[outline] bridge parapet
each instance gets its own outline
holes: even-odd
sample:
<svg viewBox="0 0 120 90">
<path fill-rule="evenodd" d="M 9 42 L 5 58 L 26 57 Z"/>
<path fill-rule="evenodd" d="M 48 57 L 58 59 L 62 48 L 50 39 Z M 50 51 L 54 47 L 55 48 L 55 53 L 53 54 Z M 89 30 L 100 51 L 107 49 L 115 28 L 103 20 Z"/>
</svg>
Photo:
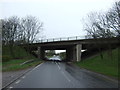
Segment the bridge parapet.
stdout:
<svg viewBox="0 0 120 90">
<path fill-rule="evenodd" d="M 72 37 L 66 37 L 56 38 L 46 39 L 42 39 L 35 42 L 35 43 L 39 43 L 50 42 L 63 41 L 76 40 L 88 39 L 87 38 L 87 36 L 76 36 Z"/>
</svg>

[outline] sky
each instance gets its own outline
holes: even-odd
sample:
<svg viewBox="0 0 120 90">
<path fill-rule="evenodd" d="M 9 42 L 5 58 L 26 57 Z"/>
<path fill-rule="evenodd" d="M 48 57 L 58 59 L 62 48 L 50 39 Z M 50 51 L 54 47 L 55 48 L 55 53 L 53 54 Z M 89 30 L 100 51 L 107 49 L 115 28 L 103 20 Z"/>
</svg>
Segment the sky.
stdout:
<svg viewBox="0 0 120 90">
<path fill-rule="evenodd" d="M 24 16 L 31 15 L 37 17 L 40 21 L 44 23 L 43 26 L 44 31 L 43 32 L 42 34 L 44 38 L 51 38 L 68 37 L 79 36 L 83 36 L 87 33 L 83 30 L 84 23 L 83 22 L 83 17 L 85 19 L 88 14 L 92 12 L 105 12 L 110 8 L 112 7 L 113 3 L 116 0 L 0 0 L 0 18 L 7 18 L 11 16 L 26 17 Z M 40 35 L 39 35 L 36 37 L 40 39 Z"/>
<path fill-rule="evenodd" d="M 84 24 L 83 18 L 86 22 L 87 20 L 86 16 L 92 12 L 99 12 L 103 13 L 110 9 L 116 0 L 0 0 L 0 18 L 7 18 L 11 16 L 26 17 L 24 16 L 31 15 L 36 17 L 40 20 L 39 21 L 44 23 L 43 26 L 43 32 L 36 37 L 41 40 L 41 36 L 46 39 L 56 38 L 65 37 L 83 36 L 87 35 L 83 28 Z M 62 52 L 66 51 L 64 50 L 62 50 L 60 51 L 56 50 L 57 53 Z"/>
</svg>

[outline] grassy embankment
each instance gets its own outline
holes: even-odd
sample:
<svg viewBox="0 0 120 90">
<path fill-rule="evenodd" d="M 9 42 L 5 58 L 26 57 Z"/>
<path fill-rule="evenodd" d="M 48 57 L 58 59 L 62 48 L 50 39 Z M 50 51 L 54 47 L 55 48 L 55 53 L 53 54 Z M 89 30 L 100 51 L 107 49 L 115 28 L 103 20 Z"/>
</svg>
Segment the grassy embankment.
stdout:
<svg viewBox="0 0 120 90">
<path fill-rule="evenodd" d="M 108 51 L 103 52 L 103 59 L 101 59 L 100 55 L 95 56 L 87 59 L 80 62 L 75 62 L 76 66 L 77 64 L 78 66 L 89 70 L 103 74 L 117 79 L 118 77 L 120 81 L 120 75 L 117 74 L 119 74 L 118 71 L 118 64 L 120 64 L 120 61 L 118 62 L 120 54 L 120 48 L 118 48 L 113 50 L 112 51 L 112 60 L 111 57 L 108 53 Z"/>
<path fill-rule="evenodd" d="M 14 58 L 12 57 L 9 49 L 8 46 L 3 46 L 2 51 L 2 71 L 14 71 L 23 69 L 38 65 L 39 64 L 43 61 L 37 59 L 33 56 L 24 50 L 24 49 L 17 46 L 15 46 L 13 51 L 14 53 Z M 28 63 L 21 65 L 19 64 L 25 63 L 23 62 L 27 61 L 30 60 L 34 60 L 34 62 Z"/>
</svg>

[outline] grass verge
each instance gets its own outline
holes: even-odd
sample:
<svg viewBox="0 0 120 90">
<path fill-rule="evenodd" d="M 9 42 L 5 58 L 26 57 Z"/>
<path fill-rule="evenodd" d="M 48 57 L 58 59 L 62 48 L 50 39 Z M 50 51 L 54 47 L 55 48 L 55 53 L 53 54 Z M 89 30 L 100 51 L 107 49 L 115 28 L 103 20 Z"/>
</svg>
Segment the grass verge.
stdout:
<svg viewBox="0 0 120 90">
<path fill-rule="evenodd" d="M 18 59 L 14 60 L 11 60 L 7 62 L 3 62 L 2 65 L 2 70 L 3 72 L 10 71 L 15 71 L 25 69 L 30 67 L 35 66 L 43 62 L 43 61 L 37 59 L 36 58 L 34 62 L 28 63 L 21 65 L 19 65 L 27 60 L 24 59 Z"/>
<path fill-rule="evenodd" d="M 11 54 L 9 46 L 8 45 L 6 46 L 2 46 L 2 62 L 6 62 L 10 60 L 19 59 L 27 59 L 25 60 L 30 59 L 35 59 L 35 57 L 28 52 L 23 48 L 19 46 L 14 46 L 13 49 L 13 54 Z"/>
<path fill-rule="evenodd" d="M 107 51 L 103 52 L 103 59 L 101 59 L 100 55 L 90 58 L 87 59 L 80 62 L 75 62 L 74 64 L 78 65 L 78 66 L 89 70 L 103 74 L 114 78 L 117 79 L 119 79 L 120 81 L 120 76 L 118 74 L 118 64 L 120 64 L 120 62 L 118 62 L 118 57 L 120 52 L 119 51 L 120 48 L 118 48 L 113 50 L 112 51 L 112 56 L 109 55 L 109 51 Z"/>
</svg>

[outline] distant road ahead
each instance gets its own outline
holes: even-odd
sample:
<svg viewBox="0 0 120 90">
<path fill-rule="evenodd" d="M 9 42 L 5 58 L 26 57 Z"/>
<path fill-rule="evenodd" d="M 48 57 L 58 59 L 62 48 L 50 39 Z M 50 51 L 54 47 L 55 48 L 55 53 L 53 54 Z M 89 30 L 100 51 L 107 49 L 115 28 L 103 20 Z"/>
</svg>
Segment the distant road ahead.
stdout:
<svg viewBox="0 0 120 90">
<path fill-rule="evenodd" d="M 50 61 L 46 62 L 42 64 L 41 64 L 28 73 L 24 76 L 22 77 L 18 80 L 9 86 L 11 88 L 117 88 L 117 84 L 116 84 L 112 82 L 107 80 L 100 77 L 97 77 L 93 74 L 89 72 L 87 72 L 82 69 L 76 68 L 72 66 L 66 64 L 62 62 L 55 62 Z"/>
<path fill-rule="evenodd" d="M 54 56 L 50 58 L 49 57 L 49 61 L 62 61 L 60 57 L 61 56 Z"/>
</svg>

